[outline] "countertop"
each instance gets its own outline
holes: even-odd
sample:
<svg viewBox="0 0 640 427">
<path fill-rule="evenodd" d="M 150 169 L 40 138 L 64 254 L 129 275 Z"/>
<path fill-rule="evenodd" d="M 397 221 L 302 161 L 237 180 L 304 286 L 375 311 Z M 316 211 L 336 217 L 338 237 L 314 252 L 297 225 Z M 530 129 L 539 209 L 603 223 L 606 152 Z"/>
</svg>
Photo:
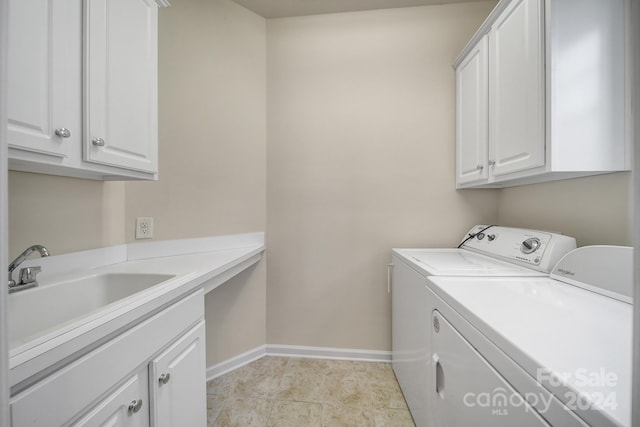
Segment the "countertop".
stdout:
<svg viewBox="0 0 640 427">
<path fill-rule="evenodd" d="M 40 287 L 53 286 L 60 282 L 106 273 L 138 273 L 165 274 L 175 276 L 168 280 L 82 316 L 33 336 L 10 342 L 10 366 L 9 381 L 13 391 L 28 386 L 23 382 L 33 383 L 53 368 L 100 345 L 128 326 L 151 316 L 178 299 L 201 288 L 209 292 L 243 270 L 258 262 L 264 251 L 264 233 L 248 234 L 130 244 L 97 249 L 69 254 L 29 260 L 20 267 L 40 265 L 43 271 L 38 277 Z"/>
</svg>

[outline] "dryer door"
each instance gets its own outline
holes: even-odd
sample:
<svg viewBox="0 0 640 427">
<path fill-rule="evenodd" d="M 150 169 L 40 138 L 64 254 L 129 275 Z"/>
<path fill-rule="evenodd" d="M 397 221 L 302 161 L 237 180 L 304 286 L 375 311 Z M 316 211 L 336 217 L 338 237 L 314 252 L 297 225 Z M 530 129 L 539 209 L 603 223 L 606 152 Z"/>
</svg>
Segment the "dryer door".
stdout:
<svg viewBox="0 0 640 427">
<path fill-rule="evenodd" d="M 549 425 L 505 380 L 457 331 L 436 309 L 431 316 L 432 330 L 431 338 L 433 354 L 432 374 L 434 390 L 430 393 L 434 418 L 434 426 L 439 427 L 487 426 L 498 427 L 536 427 Z"/>
</svg>

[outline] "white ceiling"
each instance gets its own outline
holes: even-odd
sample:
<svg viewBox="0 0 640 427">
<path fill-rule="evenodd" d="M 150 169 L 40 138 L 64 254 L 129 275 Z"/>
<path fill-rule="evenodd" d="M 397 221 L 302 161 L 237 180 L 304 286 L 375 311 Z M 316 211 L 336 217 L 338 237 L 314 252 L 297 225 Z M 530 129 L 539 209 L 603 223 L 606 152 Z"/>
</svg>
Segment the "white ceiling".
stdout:
<svg viewBox="0 0 640 427">
<path fill-rule="evenodd" d="M 273 18 L 297 16 L 332 13 L 404 7 L 468 2 L 481 0 L 234 0 L 235 2 L 256 13 L 266 18 Z"/>
</svg>

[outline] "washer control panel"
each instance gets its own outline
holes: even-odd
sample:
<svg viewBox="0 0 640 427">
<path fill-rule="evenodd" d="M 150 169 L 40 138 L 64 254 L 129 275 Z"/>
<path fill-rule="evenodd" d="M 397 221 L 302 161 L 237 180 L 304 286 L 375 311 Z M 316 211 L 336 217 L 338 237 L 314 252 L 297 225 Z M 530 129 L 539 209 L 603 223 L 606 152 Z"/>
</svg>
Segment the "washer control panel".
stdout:
<svg viewBox="0 0 640 427">
<path fill-rule="evenodd" d="M 550 271 L 558 260 L 565 254 L 577 246 L 574 238 L 550 232 L 499 226 L 477 225 L 471 229 L 463 239 L 462 247 L 469 250 L 531 267 L 543 271 Z"/>
</svg>

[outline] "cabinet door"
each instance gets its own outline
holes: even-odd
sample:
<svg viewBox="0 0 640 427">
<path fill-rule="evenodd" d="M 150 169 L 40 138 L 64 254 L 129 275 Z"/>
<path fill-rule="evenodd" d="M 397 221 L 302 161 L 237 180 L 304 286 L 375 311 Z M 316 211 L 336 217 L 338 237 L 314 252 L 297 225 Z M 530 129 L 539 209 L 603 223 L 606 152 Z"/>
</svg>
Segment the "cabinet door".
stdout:
<svg viewBox="0 0 640 427">
<path fill-rule="evenodd" d="M 46 154 L 53 161 L 75 155 L 79 159 L 81 135 L 81 24 L 81 0 L 9 0 L 7 109 L 8 113 L 8 144 L 10 148 L 33 153 Z"/>
<path fill-rule="evenodd" d="M 430 379 L 430 333 L 429 324 L 430 308 L 433 304 L 428 290 L 426 286 L 427 279 L 398 258 L 394 256 L 393 261 L 392 292 L 392 363 L 394 371 L 413 417 L 418 426 L 429 425 L 428 418 L 430 412 L 428 406 L 428 394 Z"/>
<path fill-rule="evenodd" d="M 545 165 L 544 91 L 543 0 L 513 0 L 491 27 L 490 36 L 489 102 L 490 126 L 489 132 L 490 138 L 489 159 L 492 176 L 497 176 Z"/>
<path fill-rule="evenodd" d="M 91 162 L 145 172 L 157 172 L 157 5 L 154 0 L 85 0 L 85 119 L 84 160 Z"/>
<path fill-rule="evenodd" d="M 511 427 L 515 426 L 530 427 L 550 426 L 510 385 L 453 327 L 439 312 L 435 311 L 432 320 L 434 330 L 432 336 L 434 391 L 432 395 L 434 420 L 433 427 L 474 426 Z"/>
<path fill-rule="evenodd" d="M 73 424 L 74 427 L 143 427 L 149 425 L 148 375 L 146 369 L 131 377 L 126 382 L 94 408 L 79 421 Z"/>
<path fill-rule="evenodd" d="M 190 426 L 198 426 L 205 427 L 207 422 L 206 413 L 206 377 L 205 344 L 205 327 L 203 320 L 198 325 L 181 337 L 149 365 L 153 407 L 152 405 L 151 425 L 155 427 Z"/>
<path fill-rule="evenodd" d="M 463 184 L 487 179 L 488 129 L 488 87 L 487 38 L 485 35 L 469 53 L 456 69 L 456 122 L 457 184 Z"/>
</svg>

